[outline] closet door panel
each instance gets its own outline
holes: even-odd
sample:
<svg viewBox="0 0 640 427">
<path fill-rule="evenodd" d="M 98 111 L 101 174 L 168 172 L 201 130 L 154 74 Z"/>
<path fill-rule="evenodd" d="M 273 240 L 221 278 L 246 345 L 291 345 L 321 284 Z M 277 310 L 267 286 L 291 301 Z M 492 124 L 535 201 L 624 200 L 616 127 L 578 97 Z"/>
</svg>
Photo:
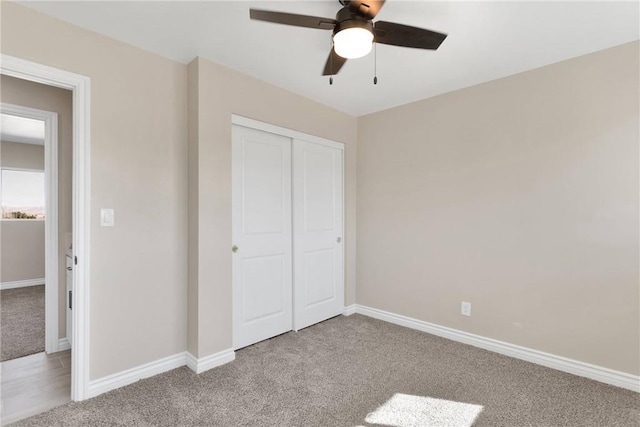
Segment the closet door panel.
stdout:
<svg viewBox="0 0 640 427">
<path fill-rule="evenodd" d="M 233 253 L 232 257 L 233 281 L 233 300 L 234 348 L 238 349 L 288 331 L 292 329 L 292 244 L 291 191 L 291 139 L 278 135 L 234 125 L 233 129 L 232 164 L 232 223 Z"/>
<path fill-rule="evenodd" d="M 342 313 L 344 297 L 343 254 L 343 169 L 342 150 L 336 148 L 295 139 L 293 151 L 293 195 L 294 217 L 294 329 L 298 330 Z"/>
</svg>

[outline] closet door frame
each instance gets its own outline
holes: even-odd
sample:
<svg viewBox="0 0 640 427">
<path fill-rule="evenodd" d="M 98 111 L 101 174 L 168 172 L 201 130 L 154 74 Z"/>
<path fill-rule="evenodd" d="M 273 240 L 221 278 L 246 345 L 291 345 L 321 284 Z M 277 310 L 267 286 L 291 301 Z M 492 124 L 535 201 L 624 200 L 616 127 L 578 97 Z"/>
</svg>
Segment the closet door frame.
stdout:
<svg viewBox="0 0 640 427">
<path fill-rule="evenodd" d="M 338 142 L 293 130 L 274 125 L 264 122 L 234 114 L 232 114 L 232 124 L 267 132 L 294 139 L 302 140 L 307 142 L 319 144 L 343 150 L 345 147 L 343 143 Z M 344 186 L 344 179 L 343 181 L 343 188 Z"/>
<path fill-rule="evenodd" d="M 340 298 L 344 307 L 344 302 L 346 287 L 346 246 L 347 240 L 345 235 L 346 213 L 346 199 L 345 197 L 346 177 L 344 149 L 345 147 L 344 143 L 338 142 L 297 131 L 275 125 L 232 113 L 231 124 L 271 133 L 291 138 L 291 148 L 293 154 L 293 144 L 296 139 L 311 143 L 318 144 L 337 149 L 342 150 L 342 228 L 341 232 L 343 248 L 342 253 L 342 288 Z M 292 293 L 293 322 L 292 329 L 297 330 L 295 327 L 295 297 Z M 292 279 L 295 266 L 295 258 L 292 261 Z M 293 248 L 293 237 L 292 239 L 292 253 L 295 257 L 295 248 Z M 295 293 L 296 284 L 294 279 L 293 286 L 293 292 Z M 292 204 L 292 219 L 294 213 Z M 292 187 L 293 185 L 293 175 L 292 177 Z M 292 201 L 293 199 L 293 190 L 292 192 Z M 294 232 L 292 226 L 292 233 Z"/>
</svg>

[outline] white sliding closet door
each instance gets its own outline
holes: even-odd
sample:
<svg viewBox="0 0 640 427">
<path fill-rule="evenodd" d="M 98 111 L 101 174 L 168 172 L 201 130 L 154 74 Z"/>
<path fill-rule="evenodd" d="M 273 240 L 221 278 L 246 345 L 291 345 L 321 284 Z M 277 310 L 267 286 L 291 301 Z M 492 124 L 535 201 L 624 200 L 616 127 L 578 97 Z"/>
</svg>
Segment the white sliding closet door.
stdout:
<svg viewBox="0 0 640 427">
<path fill-rule="evenodd" d="M 288 331 L 292 329 L 292 263 L 291 138 L 234 125 L 232 132 L 232 192 L 233 284 L 233 302 L 234 348 L 238 349 Z"/>
<path fill-rule="evenodd" d="M 342 313 L 344 296 L 343 247 L 343 153 L 341 149 L 295 139 L 293 151 L 294 249 L 294 329 L 298 330 Z"/>
</svg>

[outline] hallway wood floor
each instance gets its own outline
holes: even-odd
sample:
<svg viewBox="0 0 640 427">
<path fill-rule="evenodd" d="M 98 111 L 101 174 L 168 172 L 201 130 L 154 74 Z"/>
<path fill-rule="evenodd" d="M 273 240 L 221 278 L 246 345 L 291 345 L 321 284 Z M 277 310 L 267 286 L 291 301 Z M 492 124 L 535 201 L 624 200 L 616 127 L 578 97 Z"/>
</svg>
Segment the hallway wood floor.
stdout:
<svg viewBox="0 0 640 427">
<path fill-rule="evenodd" d="M 70 350 L 49 355 L 43 352 L 0 363 L 1 370 L 0 389 L 0 398 L 2 406 L 1 425 L 5 425 L 48 410 L 61 405 L 70 401 L 71 367 L 71 352 Z"/>
</svg>

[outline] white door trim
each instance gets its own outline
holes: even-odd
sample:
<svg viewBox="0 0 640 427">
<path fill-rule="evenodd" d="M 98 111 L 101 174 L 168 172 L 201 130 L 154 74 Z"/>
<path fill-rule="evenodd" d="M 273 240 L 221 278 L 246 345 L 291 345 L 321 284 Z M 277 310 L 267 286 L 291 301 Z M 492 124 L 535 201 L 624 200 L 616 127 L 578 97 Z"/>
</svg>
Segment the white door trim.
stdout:
<svg viewBox="0 0 640 427">
<path fill-rule="evenodd" d="M 5 103 L 0 103 L 0 112 L 15 116 L 39 120 L 45 122 L 44 155 L 45 193 L 45 298 L 45 352 L 52 353 L 59 351 L 58 347 L 59 337 L 58 330 L 59 258 L 58 235 L 58 113 Z"/>
<path fill-rule="evenodd" d="M 89 284 L 90 246 L 90 81 L 88 77 L 3 54 L 0 57 L 0 73 L 6 75 L 43 84 L 71 90 L 73 94 L 73 192 L 72 198 L 73 210 L 73 252 L 78 258 L 78 262 L 74 267 L 74 299 L 73 322 L 73 339 L 71 381 L 71 400 L 80 401 L 88 398 L 89 372 L 90 288 Z"/>
<path fill-rule="evenodd" d="M 334 141 L 297 131 L 274 125 L 264 122 L 234 114 L 232 114 L 232 124 L 263 131 L 291 138 L 292 140 L 297 139 L 312 143 L 323 145 L 339 149 L 344 151 L 344 143 Z"/>
</svg>

